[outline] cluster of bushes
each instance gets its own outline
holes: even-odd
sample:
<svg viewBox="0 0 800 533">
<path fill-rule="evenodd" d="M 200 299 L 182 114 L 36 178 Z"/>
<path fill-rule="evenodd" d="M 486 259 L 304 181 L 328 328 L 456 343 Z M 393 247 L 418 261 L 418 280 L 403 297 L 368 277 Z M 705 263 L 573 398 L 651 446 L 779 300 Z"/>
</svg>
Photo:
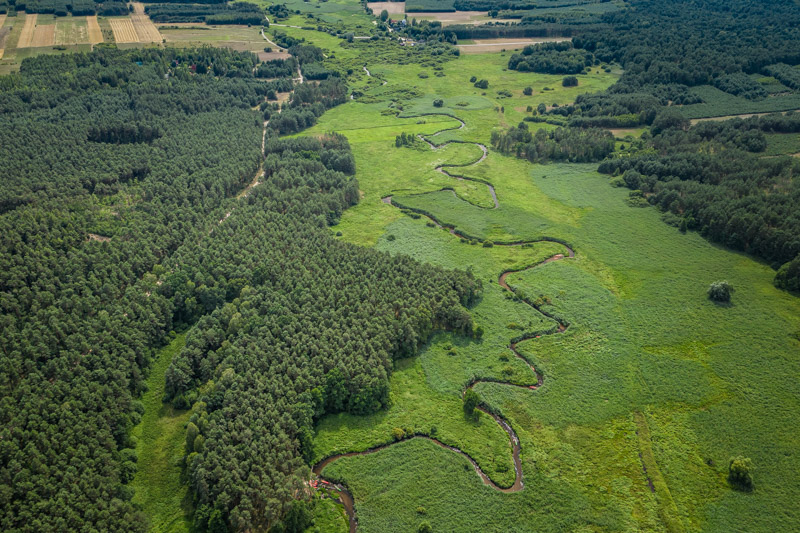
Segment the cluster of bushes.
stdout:
<svg viewBox="0 0 800 533">
<path fill-rule="evenodd" d="M 783 84 L 795 90 L 800 90 L 800 70 L 784 63 L 779 63 L 765 67 L 764 72 L 775 78 Z"/>
<path fill-rule="evenodd" d="M 259 78 L 293 78 L 297 68 L 297 62 L 292 58 L 287 59 L 277 59 L 269 60 L 260 64 L 256 67 L 255 76 Z"/>
<path fill-rule="evenodd" d="M 768 93 L 758 82 L 746 74 L 739 72 L 740 73 L 727 74 L 719 77 L 713 80 L 713 85 L 719 89 L 730 94 L 752 100 L 759 100 L 767 97 Z"/>
<path fill-rule="evenodd" d="M 545 43 L 525 46 L 521 53 L 514 53 L 507 64 L 509 69 L 525 72 L 535 72 L 551 74 L 578 74 L 583 72 L 586 67 L 594 64 L 594 57 L 592 53 L 584 50 L 574 48 L 571 42 L 558 42 L 554 43 Z"/>
<path fill-rule="evenodd" d="M 600 161 L 614 151 L 614 139 L 609 131 L 597 129 L 558 128 L 550 131 L 540 129 L 532 134 L 525 123 L 520 123 L 517 127 L 513 127 L 504 132 L 493 131 L 491 137 L 492 145 L 501 152 L 515 155 L 533 162 L 565 161 L 576 162 L 589 162 Z"/>
</svg>

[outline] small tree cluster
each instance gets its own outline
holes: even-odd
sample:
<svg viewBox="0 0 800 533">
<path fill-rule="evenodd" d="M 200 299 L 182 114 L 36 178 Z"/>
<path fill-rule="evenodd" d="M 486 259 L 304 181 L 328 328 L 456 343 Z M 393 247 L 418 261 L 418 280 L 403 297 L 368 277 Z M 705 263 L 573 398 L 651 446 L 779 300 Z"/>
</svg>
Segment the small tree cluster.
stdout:
<svg viewBox="0 0 800 533">
<path fill-rule="evenodd" d="M 395 142 L 395 146 L 399 148 L 403 146 L 412 146 L 416 143 L 416 138 L 414 134 L 402 132 L 400 135 L 396 136 Z"/>
<path fill-rule="evenodd" d="M 489 85 L 488 80 L 484 79 L 483 79 L 476 81 L 474 84 L 475 87 L 481 89 L 487 89 Z"/>
<path fill-rule="evenodd" d="M 708 296 L 712 301 L 724 303 L 731 301 L 731 294 L 734 290 L 732 286 L 726 281 L 718 281 L 711 284 L 708 290 Z"/>
<path fill-rule="evenodd" d="M 752 491 L 754 486 L 752 476 L 752 463 L 750 459 L 741 456 L 731 457 L 729 461 L 729 470 L 728 479 L 730 484 L 736 489 L 744 491 Z"/>
<path fill-rule="evenodd" d="M 562 85 L 562 86 L 567 87 L 574 87 L 578 85 L 578 80 L 576 76 L 567 76 L 563 78 Z"/>
</svg>

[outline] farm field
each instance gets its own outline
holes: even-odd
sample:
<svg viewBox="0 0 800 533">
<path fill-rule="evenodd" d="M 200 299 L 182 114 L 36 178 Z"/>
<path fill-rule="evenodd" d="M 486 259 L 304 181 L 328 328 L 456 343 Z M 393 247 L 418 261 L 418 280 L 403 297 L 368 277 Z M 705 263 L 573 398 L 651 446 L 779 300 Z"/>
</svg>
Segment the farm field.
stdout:
<svg viewBox="0 0 800 533">
<path fill-rule="evenodd" d="M 160 25 L 159 31 L 168 46 L 187 47 L 206 45 L 228 48 L 239 51 L 250 51 L 258 53 L 261 60 L 278 59 L 285 59 L 289 57 L 287 52 L 279 52 L 273 46 L 273 52 L 267 53 L 263 49 L 271 45 L 262 37 L 260 28 L 234 25 L 214 26 L 209 26 L 202 24 L 193 23 L 189 24 L 178 24 Z"/>
<path fill-rule="evenodd" d="M 162 42 L 162 37 L 156 27 L 150 19 L 145 13 L 143 4 L 139 2 L 132 2 L 133 10 L 130 16 L 133 25 L 137 36 L 138 42 L 143 43 L 158 43 Z"/>
<path fill-rule="evenodd" d="M 115 42 L 120 44 L 133 43 L 139 43 L 139 37 L 134 26 L 132 19 L 125 17 L 127 18 L 110 18 L 109 20 L 114 37 Z"/>
<path fill-rule="evenodd" d="M 80 51 L 88 51 L 93 43 L 90 38 L 90 24 L 87 20 L 95 17 L 56 17 L 52 15 L 28 14 L 21 12 L 14 17 L 5 17 L 5 22 L 0 28 L 0 49 L 5 50 L 0 60 L 0 75 L 18 70 L 22 59 L 42 54 L 59 54 Z M 101 32 L 98 42 L 103 42 Z"/>
</svg>

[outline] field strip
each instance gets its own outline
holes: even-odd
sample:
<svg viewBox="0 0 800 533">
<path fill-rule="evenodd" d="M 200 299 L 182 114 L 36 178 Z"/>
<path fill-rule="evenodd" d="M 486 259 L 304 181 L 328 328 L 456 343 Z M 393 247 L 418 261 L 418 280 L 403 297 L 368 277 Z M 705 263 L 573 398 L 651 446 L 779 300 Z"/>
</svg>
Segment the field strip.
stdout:
<svg viewBox="0 0 800 533">
<path fill-rule="evenodd" d="M 53 46 L 55 43 L 55 24 L 49 24 L 47 25 L 39 25 L 35 27 L 31 43 L 31 47 L 40 47 Z"/>
<path fill-rule="evenodd" d="M 88 29 L 88 33 L 89 43 L 94 44 L 103 43 L 103 38 L 102 31 L 99 25 L 98 20 L 96 15 L 92 16 L 88 16 L 86 17 Z"/>
<path fill-rule="evenodd" d="M 4 49 L 0 49 L 0 58 L 1 60 L 4 54 Z"/>
<path fill-rule="evenodd" d="M 669 533 L 684 533 L 684 527 L 679 518 L 680 514 L 669 490 L 668 486 L 661 473 L 652 450 L 650 431 L 645 415 L 640 411 L 634 411 L 634 421 L 637 429 L 636 431 L 639 443 L 640 456 L 644 473 L 648 480 L 651 490 L 655 495 L 659 517 Z"/>
<path fill-rule="evenodd" d="M 138 43 L 138 37 L 131 20 L 127 18 L 123 19 L 109 19 L 110 24 L 113 32 L 114 38 L 117 43 Z"/>
<path fill-rule="evenodd" d="M 5 22 L 7 15 L 3 14 L 4 15 L 0 15 L 0 28 L 2 28 Z"/>
<path fill-rule="evenodd" d="M 149 42 L 156 43 L 162 42 L 163 37 L 151 20 L 145 13 L 144 5 L 140 2 L 132 2 L 133 11 L 131 17 L 139 42 L 145 43 Z"/>
<path fill-rule="evenodd" d="M 24 26 L 20 35 L 17 48 L 25 48 L 30 47 L 37 19 L 37 14 L 26 14 Z"/>
</svg>

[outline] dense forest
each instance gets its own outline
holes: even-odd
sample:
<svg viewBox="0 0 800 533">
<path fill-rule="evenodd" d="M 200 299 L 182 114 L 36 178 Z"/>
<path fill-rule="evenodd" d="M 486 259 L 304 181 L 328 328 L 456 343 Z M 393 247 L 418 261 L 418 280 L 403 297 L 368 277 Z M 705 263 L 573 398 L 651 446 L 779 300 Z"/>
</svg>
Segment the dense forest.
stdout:
<svg viewBox="0 0 800 533">
<path fill-rule="evenodd" d="M 257 81 L 255 55 L 206 48 L 199 50 L 100 50 L 90 53 L 25 59 L 18 74 L 0 78 L 0 159 L 6 175 L 0 206 L 2 229 L 0 415 L 0 528 L 5 531 L 101 530 L 144 531 L 146 522 L 131 503 L 136 457 L 130 431 L 143 413 L 139 400 L 155 350 L 165 343 L 171 330 L 197 323 L 169 374 L 169 390 L 176 403 L 198 402 L 198 419 L 186 429 L 193 437 L 187 469 L 197 500 L 197 527 L 260 529 L 278 523 L 292 507 L 294 482 L 306 471 L 303 462 L 311 422 L 324 411 L 368 412 L 384 404 L 392 359 L 413 353 L 435 327 L 471 333 L 473 323 L 466 308 L 481 290 L 470 274 L 446 271 L 337 242 L 325 228 L 358 199 L 352 157 L 343 137 L 279 141 L 269 132 L 266 161 L 261 154 L 262 118 L 256 109 L 281 82 Z M 311 86 L 294 94 L 290 110 L 339 101 L 339 89 L 328 91 Z M 262 164 L 267 180 L 240 201 L 232 198 L 257 176 Z M 260 458 L 257 465 L 237 460 L 243 454 Z"/>
</svg>

